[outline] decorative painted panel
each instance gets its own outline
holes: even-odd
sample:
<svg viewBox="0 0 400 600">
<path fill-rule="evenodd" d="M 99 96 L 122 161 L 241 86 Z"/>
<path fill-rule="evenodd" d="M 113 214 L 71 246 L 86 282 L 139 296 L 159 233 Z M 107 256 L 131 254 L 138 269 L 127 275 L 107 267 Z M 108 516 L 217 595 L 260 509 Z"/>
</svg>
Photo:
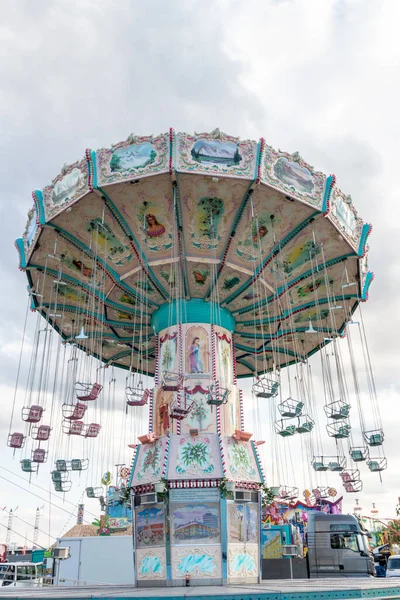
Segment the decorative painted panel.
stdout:
<svg viewBox="0 0 400 600">
<path fill-rule="evenodd" d="M 172 503 L 170 506 L 170 513 L 172 544 L 177 545 L 182 544 L 187 545 L 199 543 L 207 544 L 220 543 L 220 510 L 219 503 L 197 503 Z"/>
<path fill-rule="evenodd" d="M 56 215 L 81 198 L 90 191 L 89 184 L 89 174 L 87 161 L 85 158 L 68 166 L 64 166 L 60 174 L 53 180 L 51 185 L 47 186 L 43 189 L 43 198 L 46 222 L 50 220 Z"/>
<path fill-rule="evenodd" d="M 245 578 L 258 576 L 259 570 L 258 545 L 254 545 L 248 544 L 245 546 L 241 544 L 236 545 L 231 543 L 228 547 L 228 576 L 231 578 L 236 578 L 245 579 Z"/>
<path fill-rule="evenodd" d="M 252 446 L 250 442 L 238 441 L 231 437 L 224 435 L 222 439 L 224 458 L 226 465 L 226 469 L 227 477 L 235 481 L 244 481 L 261 482 L 259 473 Z"/>
<path fill-rule="evenodd" d="M 253 179 L 255 175 L 257 148 L 257 143 L 252 141 L 242 141 L 238 138 L 223 133 L 218 128 L 210 133 L 201 133 L 193 135 L 178 133 L 176 137 L 176 171 L 204 173 L 212 175 L 220 175 L 233 177 Z"/>
<path fill-rule="evenodd" d="M 339 230 L 357 251 L 358 251 L 359 244 L 363 227 L 363 221 L 358 215 L 356 210 L 352 203 L 352 199 L 350 195 L 347 196 L 336 187 L 333 190 L 330 201 L 330 209 L 327 217 L 336 225 Z"/>
<path fill-rule="evenodd" d="M 136 464 L 134 474 L 132 481 L 132 486 L 135 486 L 158 482 L 163 477 L 163 470 L 166 458 L 166 454 L 168 447 L 168 440 L 165 436 L 150 444 L 141 445 L 139 449 L 139 455 Z"/>
<path fill-rule="evenodd" d="M 196 546 L 187 548 L 178 546 L 172 547 L 171 551 L 172 565 L 172 575 L 173 579 L 184 579 L 187 573 L 194 579 L 221 579 L 221 549 L 219 545 L 213 546 L 208 546 Z"/>
<path fill-rule="evenodd" d="M 27 217 L 28 217 L 24 233 L 22 238 L 24 243 L 25 252 L 27 256 L 31 253 L 34 247 L 36 241 L 40 232 L 40 228 L 38 222 L 38 214 L 35 205 L 28 213 Z"/>
<path fill-rule="evenodd" d="M 161 547 L 148 549 L 136 549 L 137 575 L 137 579 L 142 581 L 145 580 L 164 580 L 167 578 L 166 567 L 166 553 L 165 548 Z"/>
<path fill-rule="evenodd" d="M 160 505 L 151 505 L 135 508 L 136 526 L 136 547 L 140 548 L 152 546 L 160 546 L 165 544 L 165 523 L 164 506 L 160 504 Z"/>
<path fill-rule="evenodd" d="M 222 477 L 222 472 L 217 434 L 210 434 L 200 434 L 197 436 L 191 436 L 186 434 L 179 436 L 171 435 L 169 458 L 169 462 L 168 479 L 214 479 Z"/>
<path fill-rule="evenodd" d="M 253 503 L 246 503 L 228 502 L 228 539 L 229 543 L 241 542 L 248 543 L 258 543 L 259 535 L 259 516 L 258 505 Z"/>
<path fill-rule="evenodd" d="M 171 372 L 176 372 L 179 370 L 178 359 L 178 333 L 176 329 L 168 329 L 161 332 L 159 336 L 160 344 L 160 355 L 159 362 L 161 375 L 164 371 Z"/>
<path fill-rule="evenodd" d="M 118 143 L 110 148 L 104 148 L 96 151 L 97 185 L 100 186 L 142 177 L 169 170 L 169 134 L 164 134 L 156 137 L 150 136 L 139 137 L 131 134 L 126 141 Z"/>
<path fill-rule="evenodd" d="M 205 374 L 210 372 L 210 357 L 209 338 L 208 333 L 204 327 L 199 325 L 194 325 L 187 328 L 185 339 L 186 339 L 185 348 L 185 373 L 192 375 Z"/>
<path fill-rule="evenodd" d="M 326 180 L 326 176 L 321 172 L 315 172 L 313 168 L 301 158 L 298 152 L 292 154 L 274 150 L 271 146 L 266 146 L 262 168 L 262 182 L 275 188 L 292 197 L 312 205 L 319 209 L 322 209 Z"/>
</svg>

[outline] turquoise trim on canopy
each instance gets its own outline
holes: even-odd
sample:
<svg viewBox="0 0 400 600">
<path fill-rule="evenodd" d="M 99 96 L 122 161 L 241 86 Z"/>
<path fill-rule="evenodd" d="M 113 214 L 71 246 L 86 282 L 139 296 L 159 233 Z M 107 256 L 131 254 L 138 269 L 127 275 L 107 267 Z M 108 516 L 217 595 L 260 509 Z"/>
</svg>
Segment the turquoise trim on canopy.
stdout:
<svg viewBox="0 0 400 600">
<path fill-rule="evenodd" d="M 359 245 L 358 252 L 358 256 L 362 257 L 363 256 L 365 252 L 365 248 L 367 241 L 368 237 L 372 230 L 372 226 L 369 224 L 364 224 L 362 230 Z"/>
<path fill-rule="evenodd" d="M 334 182 L 334 177 L 331 175 L 327 177 L 326 181 L 324 194 L 321 212 L 324 213 L 327 211 L 330 198 Z"/>
<path fill-rule="evenodd" d="M 43 194 L 41 190 L 35 190 L 34 195 L 34 202 L 36 206 L 36 210 L 38 217 L 38 221 L 39 225 L 45 225 L 46 223 L 46 218 L 44 205 L 43 198 Z"/>
<path fill-rule="evenodd" d="M 15 246 L 18 252 L 19 258 L 19 266 L 21 269 L 25 269 L 27 265 L 26 258 L 24 243 L 22 238 L 18 238 L 15 242 Z"/>
<path fill-rule="evenodd" d="M 368 298 L 368 293 L 370 285 L 374 278 L 374 274 L 372 272 L 368 272 L 366 276 L 366 277 L 362 291 L 361 297 L 362 301 L 366 301 Z"/>
<path fill-rule="evenodd" d="M 192 299 L 190 300 L 181 300 L 170 303 L 163 304 L 152 314 L 151 323 L 154 333 L 158 333 L 168 327 L 177 325 L 179 323 L 197 323 L 214 324 L 222 327 L 233 333 L 235 326 L 235 320 L 231 313 L 225 308 L 220 308 L 217 304 L 200 299 Z"/>
</svg>

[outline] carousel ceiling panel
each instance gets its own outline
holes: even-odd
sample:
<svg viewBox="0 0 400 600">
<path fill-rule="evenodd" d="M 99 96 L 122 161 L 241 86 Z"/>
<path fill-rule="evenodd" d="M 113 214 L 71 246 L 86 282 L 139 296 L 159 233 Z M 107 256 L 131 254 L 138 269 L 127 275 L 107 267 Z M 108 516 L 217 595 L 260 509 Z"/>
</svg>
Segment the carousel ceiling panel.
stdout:
<svg viewBox="0 0 400 600">
<path fill-rule="evenodd" d="M 92 254 L 107 268 L 120 276 L 138 266 L 138 261 L 130 242 L 117 220 L 99 195 L 92 193 L 84 201 L 72 207 L 70 213 L 59 215 L 54 221 L 55 226 L 60 228 L 62 236 L 65 230 L 72 238 L 72 243 L 76 240 L 86 248 L 92 250 Z"/>
<path fill-rule="evenodd" d="M 107 190 L 107 194 L 115 207 L 124 220 L 134 239 L 135 244 L 148 261 L 170 257 L 173 245 L 174 225 L 173 196 L 173 188 L 170 176 L 164 174 L 141 180 L 134 184 L 122 184 L 118 187 L 114 187 L 112 191 Z"/>
<path fill-rule="evenodd" d="M 129 288 L 138 299 L 143 299 L 148 306 L 156 307 L 160 304 L 164 303 L 164 296 L 158 291 L 164 288 L 158 282 L 157 278 L 150 279 L 142 269 L 136 269 L 134 273 L 125 275 L 122 279 L 123 284 Z"/>
<path fill-rule="evenodd" d="M 191 135 L 170 131 L 165 135 L 141 137 L 130 136 L 127 140 L 96 152 L 87 150 L 84 158 L 65 168 L 42 192 L 36 191 L 23 236 L 17 243 L 21 268 L 28 270 L 32 293 L 44 289 L 43 300 L 32 294 L 33 304 L 45 313 L 63 316 L 49 317 L 68 339 L 79 334 L 82 324 L 89 336 L 95 336 L 96 354 L 127 368 L 131 358 L 125 356 L 133 343 L 136 356 L 154 354 L 154 334 L 150 326 L 151 313 L 171 300 L 197 298 L 215 301 L 234 314 L 239 376 L 249 375 L 265 363 L 272 344 L 279 344 L 282 365 L 288 356 L 296 357 L 295 349 L 300 343 L 306 355 L 312 353 L 330 336 L 338 335 L 360 299 L 366 299 L 373 275 L 368 269 L 366 246 L 370 227 L 360 219 L 349 196 L 345 196 L 335 184 L 335 178 L 316 171 L 298 155 L 275 150 L 261 142 L 243 141 L 218 131 Z M 78 344 L 93 353 L 95 347 L 83 339 Z M 310 320 L 317 333 L 306 334 Z M 147 369 L 154 369 L 154 359 L 149 357 Z"/>
<path fill-rule="evenodd" d="M 226 246 L 235 222 L 240 215 L 239 211 L 249 186 L 247 181 L 222 179 L 199 176 L 180 175 L 178 179 L 181 216 L 186 256 L 220 257 Z"/>
<path fill-rule="evenodd" d="M 254 269 L 267 259 L 275 247 L 281 244 L 283 240 L 311 215 L 315 214 L 315 210 L 302 204 L 293 202 L 282 194 L 265 186 L 258 186 L 254 190 L 250 200 L 246 205 L 242 217 L 237 226 L 235 236 L 227 255 L 227 260 Z"/>
</svg>

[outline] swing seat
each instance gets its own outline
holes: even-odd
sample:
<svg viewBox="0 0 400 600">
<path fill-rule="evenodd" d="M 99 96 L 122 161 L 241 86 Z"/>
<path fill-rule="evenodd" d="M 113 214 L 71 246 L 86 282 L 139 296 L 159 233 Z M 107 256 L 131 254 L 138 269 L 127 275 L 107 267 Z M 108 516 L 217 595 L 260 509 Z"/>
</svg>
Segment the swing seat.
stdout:
<svg viewBox="0 0 400 600">
<path fill-rule="evenodd" d="M 299 422 L 296 428 L 297 433 L 308 433 L 312 431 L 314 427 L 314 423 L 310 417 L 304 415 L 303 419 L 299 418 Z"/>
<path fill-rule="evenodd" d="M 344 471 L 340 474 L 340 476 L 344 484 L 352 483 L 356 482 L 360 480 L 360 472 L 357 468 L 352 470 L 348 470 Z"/>
<path fill-rule="evenodd" d="M 240 430 L 235 430 L 233 434 L 232 433 L 232 438 L 238 441 L 241 441 L 248 442 L 251 438 L 253 434 L 249 432 L 245 432 Z"/>
<path fill-rule="evenodd" d="M 41 441 L 46 441 L 49 439 L 51 430 L 50 426 L 42 425 L 38 426 L 33 426 L 32 431 L 31 437 L 36 440 Z"/>
<path fill-rule="evenodd" d="M 354 448 L 350 448 L 350 452 L 349 452 L 351 459 L 355 462 L 360 462 L 365 461 L 368 459 L 369 455 L 368 447 L 352 447 Z"/>
<path fill-rule="evenodd" d="M 227 403 L 230 392 L 227 388 L 221 388 L 216 385 L 211 385 L 208 392 L 207 397 L 207 404 L 215 406 L 220 406 Z"/>
<path fill-rule="evenodd" d="M 68 466 L 69 466 L 66 460 L 60 459 L 59 459 L 55 461 L 56 467 L 56 471 L 59 472 L 64 472 L 68 471 Z"/>
<path fill-rule="evenodd" d="M 72 486 L 72 482 L 70 481 L 63 481 L 65 482 L 57 481 L 59 482 L 54 482 L 54 487 L 55 491 L 60 492 L 68 492 L 70 491 Z"/>
<path fill-rule="evenodd" d="M 329 436 L 338 439 L 342 439 L 350 437 L 351 426 L 346 423 L 342 424 L 338 422 L 336 423 L 327 425 L 326 428 Z"/>
<path fill-rule="evenodd" d="M 304 403 L 291 398 L 288 398 L 278 405 L 278 409 L 282 417 L 289 418 L 297 417 L 301 416 L 304 407 Z"/>
<path fill-rule="evenodd" d="M 46 462 L 47 458 L 47 452 L 42 448 L 37 448 L 32 451 L 32 462 L 38 463 L 42 463 Z"/>
<path fill-rule="evenodd" d="M 68 479 L 68 472 L 64 472 L 56 470 L 54 470 L 51 472 L 51 476 L 53 483 L 62 482 L 66 482 Z"/>
<path fill-rule="evenodd" d="M 340 400 L 327 404 L 324 408 L 327 417 L 335 420 L 344 419 L 348 418 L 350 411 L 350 405 Z"/>
<path fill-rule="evenodd" d="M 68 435 L 82 435 L 82 433 L 84 429 L 84 422 L 82 421 L 63 421 L 62 426 L 62 431 Z"/>
<path fill-rule="evenodd" d="M 24 407 L 22 410 L 22 420 L 29 423 L 36 423 L 40 421 L 42 417 L 43 413 L 44 410 L 42 406 L 37 405 L 33 405 L 30 407 Z"/>
<path fill-rule="evenodd" d="M 25 437 L 23 433 L 15 432 L 11 434 L 9 434 L 7 444 L 10 448 L 19 449 L 23 448 L 25 443 Z"/>
<path fill-rule="evenodd" d="M 363 490 L 363 484 L 360 480 L 356 482 L 352 482 L 346 483 L 344 484 L 344 488 L 347 493 L 357 493 Z"/>
<path fill-rule="evenodd" d="M 331 488 L 325 487 L 318 487 L 314 489 L 313 488 L 312 493 L 316 500 L 325 499 L 330 497 L 329 490 Z"/>
<path fill-rule="evenodd" d="M 154 432 L 150 432 L 150 433 L 139 436 L 138 437 L 140 444 L 144 445 L 153 443 L 159 439 L 159 436 L 156 436 Z M 131 445 L 127 446 L 134 449 L 138 446 L 135 444 Z"/>
<path fill-rule="evenodd" d="M 89 461 L 87 460 L 89 459 L 72 459 L 70 463 L 71 465 L 71 470 L 74 471 L 80 471 L 87 470 Z"/>
<path fill-rule="evenodd" d="M 328 463 L 328 467 L 331 472 L 341 472 L 344 470 L 346 462 L 344 456 L 341 460 L 339 457 L 339 459 L 331 461 Z"/>
<path fill-rule="evenodd" d="M 38 464 L 34 464 L 31 459 L 24 459 L 20 461 L 22 471 L 24 472 L 31 473 L 37 472 L 38 468 Z"/>
<path fill-rule="evenodd" d="M 100 431 L 101 427 L 101 425 L 96 423 L 91 423 L 85 427 L 84 437 L 87 438 L 96 438 L 98 435 Z"/>
<path fill-rule="evenodd" d="M 87 405 L 78 402 L 76 405 L 63 404 L 62 409 L 63 418 L 72 421 L 77 420 L 81 420 L 84 416 L 87 409 Z"/>
<path fill-rule="evenodd" d="M 168 391 L 177 392 L 181 390 L 183 386 L 184 377 L 183 374 L 173 372 L 169 372 L 165 371 L 162 374 L 162 386 L 161 386 L 164 391 Z"/>
<path fill-rule="evenodd" d="M 151 393 L 149 389 L 144 389 L 144 391 L 142 387 L 132 388 L 134 387 L 126 387 L 127 406 L 143 406 L 147 404 L 149 399 L 150 399 Z"/>
<path fill-rule="evenodd" d="M 93 401 L 97 399 L 103 387 L 102 385 L 98 383 L 91 384 L 76 382 L 76 396 L 78 400 L 83 401 Z"/>
<path fill-rule="evenodd" d="M 277 396 L 279 387 L 279 383 L 272 379 L 265 377 L 261 377 L 254 383 L 252 388 L 253 392 L 257 398 L 273 398 Z"/>
<path fill-rule="evenodd" d="M 387 467 L 387 459 L 383 457 L 384 458 L 370 459 L 367 463 L 368 467 L 371 472 L 379 472 L 385 470 Z"/>
<path fill-rule="evenodd" d="M 292 436 L 296 433 L 296 427 L 293 425 L 291 425 L 279 431 L 276 432 L 283 437 L 287 437 Z"/>
<path fill-rule="evenodd" d="M 383 444 L 384 440 L 384 434 L 382 430 L 374 430 L 370 431 L 364 432 L 364 437 L 368 445 L 372 447 L 380 446 Z"/>
<path fill-rule="evenodd" d="M 88 498 L 95 499 L 102 497 L 103 493 L 103 489 L 99 487 L 87 487 L 86 490 L 86 494 Z"/>
<path fill-rule="evenodd" d="M 313 467 L 316 472 L 324 472 L 328 470 L 328 466 L 323 463 L 324 462 L 318 461 L 314 461 L 312 464 Z"/>
<path fill-rule="evenodd" d="M 180 421 L 187 417 L 191 410 L 194 405 L 194 399 L 192 402 L 189 395 L 185 393 L 184 400 L 181 399 L 179 395 L 173 402 L 171 405 L 170 413 L 170 417 L 176 420 Z"/>
<path fill-rule="evenodd" d="M 285 486 L 281 486 L 279 489 L 279 493 L 277 497 L 278 498 L 282 500 L 288 501 L 293 500 L 298 497 L 298 488 L 294 487 Z"/>
</svg>

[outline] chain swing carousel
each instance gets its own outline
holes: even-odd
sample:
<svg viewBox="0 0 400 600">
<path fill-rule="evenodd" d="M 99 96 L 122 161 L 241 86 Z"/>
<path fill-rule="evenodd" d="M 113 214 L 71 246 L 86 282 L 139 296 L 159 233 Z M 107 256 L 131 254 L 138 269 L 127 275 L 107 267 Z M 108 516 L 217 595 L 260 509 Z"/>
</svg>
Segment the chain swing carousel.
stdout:
<svg viewBox="0 0 400 600">
<path fill-rule="evenodd" d="M 21 468 L 31 476 L 48 459 L 55 465 L 51 473 L 55 491 L 67 492 L 84 470 L 88 481 L 93 464 L 105 464 L 110 447 L 127 435 L 134 452 L 129 478 L 134 502 L 136 573 L 139 585 L 171 582 L 183 584 L 186 577 L 213 584 L 258 581 L 260 558 L 260 496 L 266 483 L 280 502 L 291 502 L 300 494 L 288 469 L 291 439 L 298 437 L 312 490 L 303 492 L 308 503 L 333 494 L 325 477 L 338 472 L 348 493 L 362 488 L 358 462 L 379 473 L 386 467 L 379 408 L 362 318 L 355 324 L 352 314 L 367 297 L 372 275 L 368 270 L 366 243 L 371 227 L 361 221 L 350 198 L 337 187 L 335 178 L 316 171 L 298 155 L 274 150 L 263 142 L 243 141 L 218 131 L 191 135 L 172 131 L 158 136 L 136 137 L 97 151 L 87 150 L 83 159 L 63 168 L 52 184 L 33 194 L 34 202 L 23 237 L 16 242 L 21 268 L 28 276 L 30 306 L 38 315 L 22 415 L 23 426 L 15 430 L 16 401 L 12 410 L 8 446 L 22 453 Z M 114 427 L 116 371 L 127 370 L 122 432 Z M 325 399 L 316 396 L 309 357 L 320 352 Z M 350 423 L 350 405 L 355 401 L 361 434 L 354 435 Z M 87 485 L 87 496 L 103 500 L 104 488 Z M 362 370 L 353 347 L 354 335 L 362 349 Z M 252 433 L 243 421 L 248 409 L 253 416 Z M 323 404 L 328 423 L 324 432 L 319 413 Z M 239 386 L 247 377 L 252 390 L 244 393 Z M 369 424 L 364 409 L 368 402 L 374 419 Z M 346 359 L 339 338 L 346 336 L 348 348 Z M 261 459 L 261 454 L 269 477 L 266 482 Z M 268 422 L 260 417 L 267 408 Z"/>
</svg>

